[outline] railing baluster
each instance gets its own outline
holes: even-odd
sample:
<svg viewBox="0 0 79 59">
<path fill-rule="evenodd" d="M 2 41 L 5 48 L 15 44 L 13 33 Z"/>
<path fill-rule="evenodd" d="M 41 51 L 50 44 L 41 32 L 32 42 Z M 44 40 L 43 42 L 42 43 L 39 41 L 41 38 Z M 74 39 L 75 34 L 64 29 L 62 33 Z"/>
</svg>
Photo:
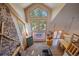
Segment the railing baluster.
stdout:
<svg viewBox="0 0 79 59">
<path fill-rule="evenodd" d="M 3 43 L 2 43 L 3 38 L 6 38 L 6 41 L 9 42 L 10 45 L 9 45 L 9 48 L 8 49 L 9 49 L 10 53 L 13 55 L 16 55 L 20 49 L 20 46 L 19 47 L 16 47 L 15 51 L 13 52 L 13 54 L 12 54 L 12 46 L 13 45 L 12 42 L 14 43 L 18 42 L 16 40 L 13 39 L 8 36 L 7 36 L 2 33 L 5 31 L 3 29 L 4 29 L 4 22 L 1 22 L 1 24 L 0 24 L 0 43 L 1 43 L 1 50 L 5 49 L 4 50 L 7 49 L 6 47 L 5 48 L 2 48 L 2 45 Z M 11 42 L 11 41 L 13 41 Z M 6 43 L 5 44 L 6 44 Z M 17 46 L 17 45 L 16 45 Z"/>
</svg>

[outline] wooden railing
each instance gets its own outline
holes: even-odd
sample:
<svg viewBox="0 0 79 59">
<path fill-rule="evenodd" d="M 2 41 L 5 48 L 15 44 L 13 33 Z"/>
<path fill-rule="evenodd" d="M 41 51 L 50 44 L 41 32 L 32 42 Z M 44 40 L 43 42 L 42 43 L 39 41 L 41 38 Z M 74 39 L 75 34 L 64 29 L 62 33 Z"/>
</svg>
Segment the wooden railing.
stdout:
<svg viewBox="0 0 79 59">
<path fill-rule="evenodd" d="M 20 46 L 16 47 L 16 48 L 12 54 L 12 56 L 15 56 L 19 53 L 21 46 Z M 12 41 L 16 42 L 18 42 L 13 39 L 8 37 L 9 36 L 1 35 L 1 34 L 0 32 L 0 36 L 3 36 L 5 38 L 7 38 L 5 39 L 9 42 Z M 1 49 L 5 49 L 7 48 L 2 48 L 0 47 Z M 1 45 L 2 45 L 2 44 L 1 43 Z M 9 41 L 9 40 L 10 40 L 10 41 Z"/>
<path fill-rule="evenodd" d="M 69 55 L 74 56 L 78 56 L 79 54 L 79 43 L 71 43 L 67 49 L 66 50 Z"/>
<path fill-rule="evenodd" d="M 5 41 L 11 42 L 12 41 L 17 43 L 17 41 L 11 38 L 10 37 L 3 34 L 4 28 L 4 22 L 1 22 L 0 27 L 0 39 L 1 45 L 2 47 L 3 42 L 2 44 L 2 38 L 5 38 L 7 40 Z M 20 46 L 16 46 L 16 48 L 12 54 L 10 55 L 14 56 L 17 55 L 20 50 L 21 46 L 19 45 Z M 1 49 L 2 50 L 7 48 L 4 48 L 0 47 Z"/>
<path fill-rule="evenodd" d="M 21 47 L 20 46 L 16 48 L 12 55 L 12 56 L 16 56 L 17 54 L 21 55 L 20 52 L 19 52 Z"/>
<path fill-rule="evenodd" d="M 13 41 L 17 41 L 13 39 L 8 36 L 4 35 L 5 34 L 0 33 L 0 36 L 6 38 L 8 40 Z"/>
<path fill-rule="evenodd" d="M 71 56 L 79 56 L 79 35 L 78 34 L 73 34 L 71 40 L 72 40 L 71 44 L 68 47 L 66 50 L 69 55 L 71 55 Z M 78 39 L 77 41 L 74 41 L 75 39 Z M 74 41 L 74 42 L 73 42 Z"/>
</svg>

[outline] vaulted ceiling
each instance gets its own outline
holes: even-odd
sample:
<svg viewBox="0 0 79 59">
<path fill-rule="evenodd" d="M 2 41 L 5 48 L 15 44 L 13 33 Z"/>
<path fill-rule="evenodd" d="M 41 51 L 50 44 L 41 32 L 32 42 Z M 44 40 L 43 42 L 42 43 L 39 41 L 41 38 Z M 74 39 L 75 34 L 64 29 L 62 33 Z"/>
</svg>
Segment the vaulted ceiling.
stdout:
<svg viewBox="0 0 79 59">
<path fill-rule="evenodd" d="M 24 8 L 26 8 L 30 5 L 34 3 L 11 3 L 9 4 L 20 16 L 21 17 L 23 18 L 21 19 L 25 19 Z M 55 17 L 59 12 L 62 8 L 62 6 L 65 4 L 61 3 L 42 3 L 44 4 L 53 10 L 52 13 L 53 17 L 51 17 L 51 19 L 55 18 Z M 51 22 L 51 21 L 50 20 L 50 22 Z"/>
<path fill-rule="evenodd" d="M 33 3 L 13 3 L 16 5 L 22 7 L 20 8 L 25 8 L 32 4 Z M 51 8 L 53 8 L 57 6 L 59 4 L 57 3 L 43 3 L 46 5 Z"/>
</svg>

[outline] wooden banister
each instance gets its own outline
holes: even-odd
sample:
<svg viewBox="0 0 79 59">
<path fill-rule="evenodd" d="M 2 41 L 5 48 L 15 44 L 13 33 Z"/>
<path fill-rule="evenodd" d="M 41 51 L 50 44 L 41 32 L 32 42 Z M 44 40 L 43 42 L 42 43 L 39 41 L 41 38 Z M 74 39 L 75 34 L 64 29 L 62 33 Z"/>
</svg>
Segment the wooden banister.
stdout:
<svg viewBox="0 0 79 59">
<path fill-rule="evenodd" d="M 16 41 L 8 36 L 4 35 L 3 35 L 3 37 L 9 40 L 14 41 Z"/>
<path fill-rule="evenodd" d="M 3 28 L 4 30 L 4 22 L 1 22 L 0 27 L 0 34 L 1 46 L 2 44 L 2 38 L 7 38 L 5 39 L 9 42 L 11 41 L 18 42 L 12 38 L 11 38 L 8 36 L 2 33 L 4 32 Z M 21 47 L 19 46 L 18 46 L 13 53 L 14 54 L 10 54 L 13 56 L 17 55 Z M 0 47 L 0 50 L 5 50 L 7 48 L 4 48 Z"/>
<path fill-rule="evenodd" d="M 16 56 L 20 50 L 21 47 L 20 46 L 16 48 L 12 55 L 12 56 Z"/>
<path fill-rule="evenodd" d="M 10 37 L 3 34 L 4 30 L 3 31 L 4 27 L 4 22 L 1 22 L 0 28 L 1 26 L 1 31 L 0 36 L 12 41 L 16 41 L 14 39 L 10 38 Z"/>
<path fill-rule="evenodd" d="M 13 39 L 8 36 L 4 35 L 5 34 L 0 33 L 0 36 L 2 36 L 7 39 L 13 41 L 17 41 Z"/>
<path fill-rule="evenodd" d="M 16 56 L 20 50 L 21 46 L 20 46 L 16 48 L 12 55 L 12 56 Z M 1 32 L 0 35 L 1 36 L 7 39 L 8 40 L 12 41 L 16 41 L 17 43 L 17 41 L 7 36 L 2 34 Z M 5 48 L 0 48 L 3 49 L 7 49 Z"/>
<path fill-rule="evenodd" d="M 72 34 L 75 35 L 79 37 L 79 35 L 74 33 Z"/>
</svg>

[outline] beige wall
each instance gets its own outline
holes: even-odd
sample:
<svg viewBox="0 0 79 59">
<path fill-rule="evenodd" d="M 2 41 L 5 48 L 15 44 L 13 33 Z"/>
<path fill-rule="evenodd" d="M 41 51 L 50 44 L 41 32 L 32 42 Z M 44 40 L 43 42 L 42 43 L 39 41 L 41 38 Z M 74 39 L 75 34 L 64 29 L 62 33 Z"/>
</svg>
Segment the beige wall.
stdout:
<svg viewBox="0 0 79 59">
<path fill-rule="evenodd" d="M 48 24 L 48 28 L 50 28 L 51 25 L 54 19 L 57 15 L 62 9 L 65 5 L 65 3 L 58 3 L 53 9 L 52 7 L 52 12 L 50 20 Z M 52 30 L 50 29 L 48 29 L 48 31 Z"/>
<path fill-rule="evenodd" d="M 65 3 L 58 3 L 56 7 L 53 8 L 51 20 L 52 22 L 56 16 L 61 10 L 65 5 Z"/>
<path fill-rule="evenodd" d="M 50 28 L 53 32 L 54 29 L 63 30 L 66 32 L 75 33 L 79 33 L 79 4 L 66 4 L 65 6 L 57 15 L 53 20 L 52 24 L 51 24 Z"/>
<path fill-rule="evenodd" d="M 15 10 L 22 19 L 23 20 L 25 21 L 25 18 L 24 9 L 17 4 L 19 3 L 10 3 L 11 7 Z"/>
</svg>

